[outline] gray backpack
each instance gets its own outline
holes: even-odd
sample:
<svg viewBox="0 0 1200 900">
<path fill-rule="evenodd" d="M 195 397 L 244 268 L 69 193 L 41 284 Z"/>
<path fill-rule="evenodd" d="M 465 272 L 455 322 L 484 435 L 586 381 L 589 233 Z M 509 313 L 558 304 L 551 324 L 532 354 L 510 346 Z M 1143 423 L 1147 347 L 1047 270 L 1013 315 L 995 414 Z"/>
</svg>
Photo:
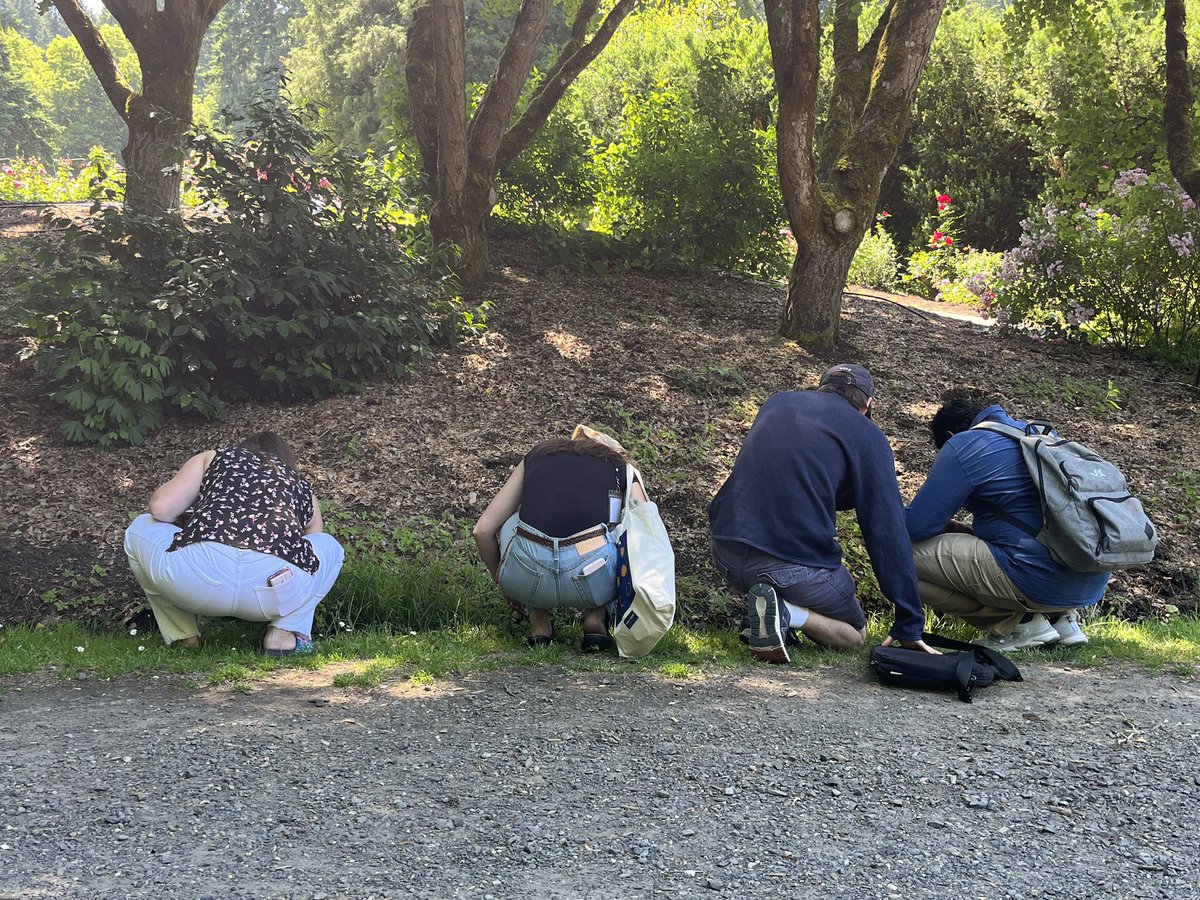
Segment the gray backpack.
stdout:
<svg viewBox="0 0 1200 900">
<path fill-rule="evenodd" d="M 1081 572 L 1107 571 L 1146 564 L 1153 560 L 1159 534 L 1137 498 L 1130 494 L 1125 476 L 1112 464 L 1082 444 L 1055 435 L 1049 422 L 1038 420 L 1029 422 L 1028 431 L 988 420 L 973 427 L 993 431 L 1017 441 L 1041 501 L 1044 524 L 1040 533 L 1013 517 L 999 515 L 1003 520 L 1036 538 L 1048 548 L 1053 558 L 1067 568 Z"/>
</svg>

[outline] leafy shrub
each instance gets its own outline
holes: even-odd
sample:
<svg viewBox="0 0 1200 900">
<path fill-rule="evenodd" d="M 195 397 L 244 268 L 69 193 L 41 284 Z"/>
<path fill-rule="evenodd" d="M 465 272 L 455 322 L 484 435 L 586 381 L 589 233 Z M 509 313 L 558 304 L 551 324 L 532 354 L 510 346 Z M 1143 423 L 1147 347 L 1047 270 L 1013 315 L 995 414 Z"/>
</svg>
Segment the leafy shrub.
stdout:
<svg viewBox="0 0 1200 900">
<path fill-rule="evenodd" d="M 1022 223 L 1024 231 L 1018 246 L 1004 255 L 1002 268 L 992 287 L 1001 323 L 1045 338 L 1103 343 L 1127 349 L 1150 348 L 1188 362 L 1200 357 L 1200 253 L 1196 253 L 1196 235 L 1200 233 L 1200 212 L 1170 175 L 1157 175 L 1137 169 L 1121 173 L 1101 201 L 1063 206 L 1050 204 L 1041 214 Z"/>
<path fill-rule="evenodd" d="M 425 235 L 409 226 L 397 186 L 369 161 L 337 155 L 318 161 L 311 155 L 318 136 L 284 103 L 267 95 L 231 124 L 235 137 L 197 136 L 195 190 L 205 204 L 202 214 L 187 218 L 141 219 L 109 206 L 84 225 L 66 223 L 63 244 L 40 252 L 40 268 L 25 285 L 32 307 L 44 313 L 34 325 L 36 366 L 54 385 L 52 397 L 69 411 L 62 432 L 72 441 L 138 443 L 169 415 L 183 411 L 221 417 L 227 401 L 248 398 L 288 401 L 353 390 L 367 377 L 402 374 L 436 342 L 448 340 L 460 326 L 479 327 L 429 274 Z"/>
<path fill-rule="evenodd" d="M 650 4 L 629 19 L 601 58 L 581 76 L 575 97 L 599 142 L 598 172 L 601 183 L 590 227 L 612 235 L 630 267 L 717 268 L 774 275 L 783 269 L 778 230 L 784 219 L 776 172 L 769 52 L 764 23 L 744 19 L 727 5 Z"/>
<path fill-rule="evenodd" d="M 883 222 L 889 215 L 885 212 L 878 216 L 875 228 L 866 235 L 856 251 L 850 267 L 848 279 L 850 283 L 872 287 L 883 290 L 892 290 L 897 283 L 898 271 L 897 249 L 891 235 L 884 229 Z"/>
<path fill-rule="evenodd" d="M 601 158 L 606 174 L 598 225 L 626 243 L 642 248 L 639 255 L 650 264 L 776 273 L 782 263 L 777 232 L 783 211 L 777 191 L 769 189 L 774 142 L 773 131 L 757 131 L 739 123 L 712 120 L 692 107 L 687 97 L 665 88 L 643 98 L 631 98 L 625 114 L 625 128 L 619 140 Z"/>
<path fill-rule="evenodd" d="M 85 201 L 97 196 L 98 191 L 119 189 L 123 183 L 123 171 L 112 154 L 98 146 L 92 148 L 86 161 L 76 171 L 74 159 L 57 159 L 53 171 L 46 168 L 46 164 L 36 158 L 12 159 L 0 164 L 0 201 L 31 202 L 72 202 Z"/>
<path fill-rule="evenodd" d="M 904 284 L 910 290 L 926 299 L 973 305 L 982 300 L 977 286 L 991 277 L 999 268 L 1002 254 L 979 250 L 961 244 L 955 236 L 958 226 L 958 216 L 953 200 L 948 194 L 940 193 L 936 196 L 937 212 L 933 219 L 927 249 L 915 251 L 908 261 Z"/>
<path fill-rule="evenodd" d="M 497 216 L 524 224 L 552 223 L 560 226 L 573 227 L 588 220 L 599 189 L 599 175 L 593 149 L 593 141 L 587 121 L 569 105 L 559 104 L 544 125 L 534 143 L 514 160 L 497 180 Z"/>
</svg>

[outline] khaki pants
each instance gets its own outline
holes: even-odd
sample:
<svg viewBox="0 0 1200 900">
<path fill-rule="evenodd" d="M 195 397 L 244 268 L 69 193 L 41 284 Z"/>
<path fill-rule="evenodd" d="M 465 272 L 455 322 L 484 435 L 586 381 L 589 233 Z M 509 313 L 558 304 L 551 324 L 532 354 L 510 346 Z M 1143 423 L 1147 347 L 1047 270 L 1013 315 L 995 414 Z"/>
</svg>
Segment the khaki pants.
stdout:
<svg viewBox="0 0 1200 900">
<path fill-rule="evenodd" d="M 957 616 L 974 626 L 1000 637 L 1010 634 L 1026 613 L 1062 614 L 1064 607 L 1042 605 L 1030 600 L 1008 578 L 996 562 L 986 542 L 972 535 L 949 533 L 913 544 L 914 560 L 921 598 L 924 604 L 940 612 Z"/>
</svg>

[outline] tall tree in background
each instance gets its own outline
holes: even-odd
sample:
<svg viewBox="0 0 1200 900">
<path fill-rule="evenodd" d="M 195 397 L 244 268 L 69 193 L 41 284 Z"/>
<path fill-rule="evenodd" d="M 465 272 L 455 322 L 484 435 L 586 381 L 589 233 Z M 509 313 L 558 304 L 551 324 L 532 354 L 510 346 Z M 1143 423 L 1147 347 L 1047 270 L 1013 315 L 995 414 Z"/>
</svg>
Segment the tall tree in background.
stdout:
<svg viewBox="0 0 1200 900">
<path fill-rule="evenodd" d="M 1198 161 L 1193 124 L 1195 98 L 1188 61 L 1185 0 L 1165 0 L 1164 19 L 1165 23 L 1166 79 L 1164 121 L 1167 143 L 1167 153 L 1172 172 L 1179 183 L 1194 201 L 1200 202 L 1200 161 Z"/>
<path fill-rule="evenodd" d="M 466 21 L 463 0 L 426 0 L 414 10 L 408 33 L 406 71 L 414 132 L 432 197 L 430 227 L 436 244 L 456 247 L 455 269 L 467 285 L 481 279 L 489 266 L 486 224 L 495 201 L 494 180 L 497 173 L 529 146 L 568 87 L 600 52 L 635 5 L 637 0 L 618 0 L 593 32 L 591 23 L 599 17 L 600 0 L 580 0 L 571 24 L 570 34 L 521 113 L 516 115 L 518 103 L 525 89 L 550 18 L 551 0 L 523 0 L 491 81 L 473 116 L 468 123 L 465 49 Z"/>
<path fill-rule="evenodd" d="M 0 154 L 27 155 L 51 155 L 56 137 L 56 129 L 43 104 L 13 70 L 8 52 L 3 42 L 0 42 Z"/>
<path fill-rule="evenodd" d="M 791 270 L 780 332 L 819 353 L 832 350 L 838 338 L 843 290 L 853 256 L 873 218 L 883 175 L 895 157 L 909 119 L 917 88 L 946 0 L 889 0 L 867 42 L 859 46 L 860 0 L 834 0 L 832 33 L 834 73 L 826 122 L 817 127 L 821 29 L 820 0 L 764 0 L 779 102 L 778 151 L 782 195 L 798 250 Z"/>
<path fill-rule="evenodd" d="M 128 140 L 122 154 L 126 172 L 125 204 L 138 212 L 159 213 L 178 210 L 183 146 L 192 121 L 195 78 L 203 39 L 211 22 L 228 0 L 102 0 L 137 53 L 141 74 L 141 90 L 135 90 L 119 68 L 107 43 L 79 0 L 50 0 L 80 45 L 107 96 L 128 127 Z"/>
<path fill-rule="evenodd" d="M 263 88 L 279 88 L 279 79 L 275 71 L 293 44 L 288 28 L 290 21 L 301 9 L 300 2 L 281 0 L 229 0 L 228 4 L 212 25 L 203 63 L 204 73 L 217 81 L 216 102 L 221 108 L 238 108 Z"/>
</svg>

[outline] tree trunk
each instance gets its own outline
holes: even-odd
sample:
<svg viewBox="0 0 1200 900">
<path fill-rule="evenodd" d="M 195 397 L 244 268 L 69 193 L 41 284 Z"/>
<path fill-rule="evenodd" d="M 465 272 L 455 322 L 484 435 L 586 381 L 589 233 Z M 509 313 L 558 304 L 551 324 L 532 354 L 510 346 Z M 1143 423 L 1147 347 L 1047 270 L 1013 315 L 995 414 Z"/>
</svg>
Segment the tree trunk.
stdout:
<svg viewBox="0 0 1200 900">
<path fill-rule="evenodd" d="M 799 247 L 789 275 L 788 292 L 782 315 L 781 333 L 817 354 L 829 354 L 835 349 L 839 336 L 843 288 L 856 250 L 862 237 L 832 236 L 819 232 L 808 236 Z"/>
<path fill-rule="evenodd" d="M 843 289 L 854 254 L 870 225 L 884 173 L 893 161 L 910 114 L 917 87 L 946 0 L 889 0 L 867 42 L 859 49 L 858 4 L 840 0 L 833 6 L 814 0 L 765 0 L 773 70 L 779 97 L 777 145 L 781 190 L 798 252 L 792 268 L 780 333 L 817 352 L 830 352 L 837 342 Z M 834 78 L 828 118 L 820 132 L 819 155 L 816 146 L 822 6 L 834 15 Z"/>
<path fill-rule="evenodd" d="M 1165 0 L 1164 12 L 1166 64 L 1165 69 L 1164 122 L 1169 163 L 1174 176 L 1193 201 L 1200 201 L 1200 162 L 1197 158 L 1193 121 L 1195 99 L 1188 62 L 1188 53 L 1186 9 L 1184 0 Z"/>
<path fill-rule="evenodd" d="M 125 207 L 135 213 L 154 215 L 179 214 L 181 169 L 187 132 L 190 121 L 190 101 L 185 115 L 173 114 L 156 107 L 143 96 L 135 95 L 129 104 L 128 141 L 122 152 L 126 172 Z"/>
<path fill-rule="evenodd" d="M 463 190 L 454 192 L 438 191 L 430 211 L 430 228 L 434 245 L 442 248 L 453 247 L 453 267 L 463 285 L 469 287 L 477 284 L 488 274 L 490 261 L 487 232 L 486 228 L 491 209 L 491 176 L 474 175 L 468 179 L 468 186 Z"/>
<path fill-rule="evenodd" d="M 482 280 L 489 268 L 486 225 L 495 201 L 493 183 L 497 172 L 530 144 L 565 91 L 609 41 L 614 31 L 632 9 L 637 0 L 618 0 L 589 40 L 587 34 L 599 7 L 598 0 L 582 0 L 575 11 L 570 38 L 560 47 L 557 58 L 519 117 L 515 111 L 527 84 L 550 14 L 551 0 L 522 0 L 496 71 L 468 127 L 464 58 L 466 43 L 463 0 L 423 0 L 415 7 L 409 29 L 405 75 L 409 90 L 413 127 L 432 199 L 430 224 L 434 246 L 449 249 L 456 274 L 468 286 Z"/>
</svg>

